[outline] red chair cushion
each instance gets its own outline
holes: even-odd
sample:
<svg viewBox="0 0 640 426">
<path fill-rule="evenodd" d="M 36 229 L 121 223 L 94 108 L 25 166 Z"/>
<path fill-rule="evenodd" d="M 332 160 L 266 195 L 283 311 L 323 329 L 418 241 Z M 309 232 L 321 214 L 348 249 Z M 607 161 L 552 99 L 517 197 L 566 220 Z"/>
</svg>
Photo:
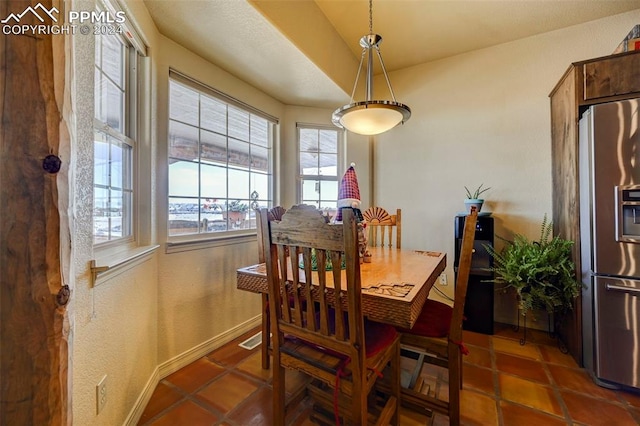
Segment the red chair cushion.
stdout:
<svg viewBox="0 0 640 426">
<path fill-rule="evenodd" d="M 397 330 L 391 325 L 368 320 L 366 317 L 364 322 L 365 330 L 366 358 L 368 358 L 376 355 L 391 345 L 397 336 Z"/>
<path fill-rule="evenodd" d="M 427 337 L 446 337 L 449 333 L 453 311 L 452 307 L 443 303 L 429 299 L 427 299 L 415 324 L 412 329 L 398 328 L 399 332 Z"/>
</svg>

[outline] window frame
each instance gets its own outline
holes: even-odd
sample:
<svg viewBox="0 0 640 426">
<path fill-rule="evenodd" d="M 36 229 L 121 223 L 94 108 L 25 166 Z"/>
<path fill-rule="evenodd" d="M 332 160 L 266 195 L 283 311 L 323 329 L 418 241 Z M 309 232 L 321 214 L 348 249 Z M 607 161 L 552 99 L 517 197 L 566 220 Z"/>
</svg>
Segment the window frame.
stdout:
<svg viewBox="0 0 640 426">
<path fill-rule="evenodd" d="M 127 30 L 120 34 L 113 34 L 96 36 L 94 49 L 97 49 L 97 43 L 103 41 L 97 37 L 116 37 L 124 50 L 123 55 L 123 99 L 122 104 L 123 112 L 122 117 L 123 123 L 122 132 L 97 118 L 95 110 L 93 116 L 93 126 L 94 150 L 96 142 L 96 134 L 101 133 L 130 148 L 130 156 L 128 163 L 129 172 L 127 176 L 123 176 L 123 180 L 129 180 L 129 188 L 125 189 L 130 193 L 128 211 L 123 210 L 123 224 L 125 212 L 129 215 L 127 227 L 131 229 L 128 234 L 123 236 L 109 239 L 105 241 L 96 241 L 95 212 L 96 207 L 95 200 L 96 181 L 94 176 L 93 184 L 92 237 L 94 250 L 105 255 L 136 247 L 139 239 L 139 219 L 138 215 L 139 175 L 138 158 L 140 149 L 138 139 L 140 134 L 139 123 L 139 118 L 141 111 L 141 95 L 139 91 L 141 74 L 140 69 L 142 58 L 146 52 L 137 48 L 135 41 L 138 37 L 134 30 L 127 26 Z M 95 3 L 98 9 L 111 13 L 115 10 L 112 4 L 107 0 L 102 0 Z M 98 68 L 94 54 L 94 76 L 97 69 L 102 74 L 102 78 L 108 78 L 101 62 Z M 133 35 L 128 38 L 122 35 L 126 32 Z M 94 152 L 93 162 L 95 168 L 95 153 Z M 99 83 L 94 80 L 94 87 Z M 111 189 L 111 183 L 106 187 Z M 112 146 L 110 141 L 107 146 Z"/>
<path fill-rule="evenodd" d="M 252 227 L 237 229 L 228 229 L 221 231 L 202 231 L 201 226 L 197 226 L 197 232 L 190 232 L 182 234 L 171 234 L 169 206 L 172 198 L 189 198 L 170 193 L 170 175 L 169 168 L 171 156 L 170 147 L 170 127 L 172 122 L 188 125 L 198 130 L 198 158 L 193 161 L 197 166 L 199 179 L 202 178 L 201 166 L 216 164 L 212 162 L 202 161 L 200 146 L 202 141 L 201 136 L 201 131 L 212 132 L 211 129 L 203 128 L 199 116 L 197 125 L 190 124 L 171 118 L 171 84 L 174 82 L 198 93 L 199 97 L 203 95 L 225 105 L 227 109 L 227 121 L 229 106 L 248 114 L 249 124 L 255 117 L 265 120 L 267 124 L 267 147 L 252 142 L 250 133 L 246 141 L 236 138 L 229 134 L 229 126 L 224 133 L 214 133 L 219 136 L 224 136 L 228 150 L 230 138 L 247 144 L 249 148 L 253 147 L 266 148 L 268 152 L 267 173 L 253 172 L 250 165 L 246 170 L 249 179 L 253 173 L 260 175 L 265 175 L 267 179 L 268 191 L 267 198 L 260 196 L 261 206 L 272 207 L 276 201 L 276 179 L 275 172 L 277 163 L 276 158 L 279 130 L 279 119 L 273 116 L 226 94 L 202 82 L 192 78 L 170 67 L 168 77 L 167 114 L 167 191 L 166 195 L 167 211 L 166 221 L 167 243 L 167 252 L 180 251 L 198 248 L 204 248 L 212 245 L 225 244 L 231 241 L 243 241 L 247 237 L 254 237 L 257 232 L 257 223 Z M 235 201 L 237 197 L 229 197 L 229 170 L 245 170 L 237 165 L 230 165 L 227 151 L 227 160 L 225 165 L 215 165 L 226 169 L 226 198 L 218 197 L 224 203 Z M 253 218 L 258 219 L 253 211 L 252 198 L 247 193 L 247 198 L 239 198 L 245 203 L 249 203 L 249 226 Z M 202 187 L 198 185 L 198 194 L 192 198 L 200 202 L 210 197 L 202 194 Z M 201 216 L 202 210 L 198 207 L 198 224 L 202 223 Z M 198 115 L 200 115 L 200 99 L 198 105 Z"/>
<path fill-rule="evenodd" d="M 344 165 L 345 151 L 344 143 L 345 139 L 345 132 L 332 125 L 328 125 L 307 123 L 299 123 L 296 123 L 296 158 L 297 162 L 296 167 L 296 202 L 299 204 L 304 202 L 303 197 L 303 186 L 305 180 L 336 182 L 337 188 L 336 192 L 338 192 L 341 179 L 345 169 Z M 301 130 L 335 131 L 337 136 L 336 171 L 336 176 L 316 175 L 305 175 L 301 173 L 301 155 L 303 151 L 301 151 Z M 320 197 L 318 203 L 320 203 L 324 200 Z M 337 193 L 336 195 L 336 207 L 337 205 Z"/>
</svg>

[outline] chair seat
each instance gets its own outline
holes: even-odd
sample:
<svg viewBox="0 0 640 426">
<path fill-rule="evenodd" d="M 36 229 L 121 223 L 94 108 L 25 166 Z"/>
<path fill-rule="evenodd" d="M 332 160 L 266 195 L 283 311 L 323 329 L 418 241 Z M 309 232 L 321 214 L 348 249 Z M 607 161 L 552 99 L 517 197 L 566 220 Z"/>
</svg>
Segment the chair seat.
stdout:
<svg viewBox="0 0 640 426">
<path fill-rule="evenodd" d="M 405 328 L 398 328 L 398 332 L 426 337 L 446 337 L 449 333 L 453 312 L 453 308 L 448 305 L 431 299 L 427 299 L 417 320 L 413 327 L 409 329 Z"/>
</svg>

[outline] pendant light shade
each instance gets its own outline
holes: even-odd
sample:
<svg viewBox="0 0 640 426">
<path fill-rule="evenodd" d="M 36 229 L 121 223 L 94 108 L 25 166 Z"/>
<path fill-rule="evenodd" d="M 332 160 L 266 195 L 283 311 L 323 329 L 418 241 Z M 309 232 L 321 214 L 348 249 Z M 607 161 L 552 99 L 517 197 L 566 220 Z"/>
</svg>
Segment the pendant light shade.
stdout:
<svg viewBox="0 0 640 426">
<path fill-rule="evenodd" d="M 359 68 L 354 85 L 350 103 L 339 108 L 332 114 L 332 122 L 337 126 L 358 134 L 367 135 L 375 135 L 388 131 L 399 124 L 407 121 L 411 115 L 411 111 L 408 106 L 396 101 L 382 58 L 379 47 L 382 40 L 381 36 L 372 32 L 372 0 L 369 0 L 369 34 L 362 37 L 359 44 L 363 47 Z M 373 58 L 374 52 L 378 57 L 392 100 L 373 100 Z M 354 97 L 365 56 L 367 57 L 365 89 L 366 93 L 365 100 L 354 102 Z"/>
</svg>

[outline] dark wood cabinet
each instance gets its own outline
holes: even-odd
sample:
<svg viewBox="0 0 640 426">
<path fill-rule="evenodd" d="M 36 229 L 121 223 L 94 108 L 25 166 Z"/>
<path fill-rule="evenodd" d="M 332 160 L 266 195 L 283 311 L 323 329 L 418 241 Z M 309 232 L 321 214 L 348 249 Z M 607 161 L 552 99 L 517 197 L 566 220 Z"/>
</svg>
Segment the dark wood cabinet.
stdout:
<svg viewBox="0 0 640 426">
<path fill-rule="evenodd" d="M 551 111 L 553 214 L 554 234 L 574 242 L 572 254 L 576 269 L 576 276 L 581 277 L 579 212 L 578 127 L 581 114 L 590 106 L 611 101 L 640 97 L 640 50 L 571 64 L 550 95 Z M 559 331 L 561 338 L 577 362 L 582 366 L 582 306 L 579 297 L 570 317 L 562 325 Z"/>
</svg>

